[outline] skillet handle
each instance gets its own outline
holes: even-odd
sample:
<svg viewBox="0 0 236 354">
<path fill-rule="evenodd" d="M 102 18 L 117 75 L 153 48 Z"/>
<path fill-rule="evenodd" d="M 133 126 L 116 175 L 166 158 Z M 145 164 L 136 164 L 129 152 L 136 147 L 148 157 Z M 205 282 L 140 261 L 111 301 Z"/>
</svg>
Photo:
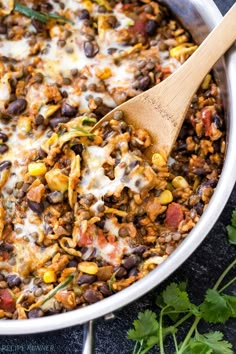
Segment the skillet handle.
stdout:
<svg viewBox="0 0 236 354">
<path fill-rule="evenodd" d="M 82 354 L 93 354 L 94 345 L 93 330 L 93 321 L 89 321 L 83 325 L 83 347 Z"/>
</svg>

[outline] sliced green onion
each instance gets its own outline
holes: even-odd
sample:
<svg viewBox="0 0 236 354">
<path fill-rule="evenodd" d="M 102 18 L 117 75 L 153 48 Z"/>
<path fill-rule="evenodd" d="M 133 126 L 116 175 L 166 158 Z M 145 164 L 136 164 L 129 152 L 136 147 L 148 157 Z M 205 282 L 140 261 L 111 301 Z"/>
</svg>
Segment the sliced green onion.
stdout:
<svg viewBox="0 0 236 354">
<path fill-rule="evenodd" d="M 73 274 L 71 275 L 63 282 L 58 285 L 48 293 L 44 300 L 43 299 L 42 305 L 47 301 L 53 297 L 57 292 L 64 288 L 73 280 L 74 276 Z"/>
<path fill-rule="evenodd" d="M 110 278 L 108 286 L 109 286 L 109 290 L 113 292 L 115 292 L 115 290 L 113 288 L 113 284 L 116 279 L 116 275 L 119 269 L 117 269 L 116 272 L 114 272 L 111 278 Z"/>
<path fill-rule="evenodd" d="M 14 10 L 30 18 L 34 18 L 44 23 L 46 23 L 53 19 L 64 22 L 67 22 L 72 24 L 73 22 L 65 17 L 61 16 L 57 14 L 50 14 L 42 12 L 36 11 L 30 8 L 23 5 L 22 5 L 16 1 L 14 3 Z"/>
<path fill-rule="evenodd" d="M 97 122 L 96 118 L 95 118 L 86 117 L 82 119 L 82 125 L 86 125 L 95 124 Z"/>
<path fill-rule="evenodd" d="M 31 311 L 33 309 L 37 308 L 41 306 L 54 296 L 59 291 L 64 288 L 73 280 L 74 276 L 74 274 L 71 274 L 65 281 L 61 283 L 49 292 L 45 298 L 38 301 L 30 306 L 28 309 L 24 308 L 25 311 Z"/>
</svg>

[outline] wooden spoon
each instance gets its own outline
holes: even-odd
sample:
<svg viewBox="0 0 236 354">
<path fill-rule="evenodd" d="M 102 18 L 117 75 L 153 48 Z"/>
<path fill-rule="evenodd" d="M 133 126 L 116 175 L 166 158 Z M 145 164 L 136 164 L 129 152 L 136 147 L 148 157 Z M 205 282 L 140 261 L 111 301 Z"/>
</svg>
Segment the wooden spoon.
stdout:
<svg viewBox="0 0 236 354">
<path fill-rule="evenodd" d="M 205 76 L 216 62 L 227 50 L 232 45 L 236 38 L 236 3 L 232 7 L 220 22 L 185 63 L 174 73 L 161 83 L 118 106 L 102 118 L 92 129 L 94 131 L 101 126 L 103 122 L 111 120 L 115 111 L 120 110 L 124 111 L 126 123 L 132 125 L 137 128 L 144 128 L 151 134 L 153 143 L 147 154 L 148 157 L 153 153 L 158 151 L 164 153 L 167 157 L 170 153 L 179 133 L 192 98 Z"/>
</svg>

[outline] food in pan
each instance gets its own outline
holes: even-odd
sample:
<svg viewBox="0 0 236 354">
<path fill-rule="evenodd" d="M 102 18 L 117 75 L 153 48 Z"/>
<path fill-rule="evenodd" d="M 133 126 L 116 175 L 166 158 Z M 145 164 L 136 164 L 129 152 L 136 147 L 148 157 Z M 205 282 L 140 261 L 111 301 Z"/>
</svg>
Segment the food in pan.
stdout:
<svg viewBox="0 0 236 354">
<path fill-rule="evenodd" d="M 22 319 L 39 317 L 72 310 L 101 300 L 127 287 L 147 274 L 166 259 L 187 236 L 206 208 L 217 184 L 222 167 L 225 148 L 225 133 L 222 108 L 219 91 L 212 74 L 208 74 L 194 98 L 170 159 L 156 151 L 149 162 L 145 157 L 145 151 L 151 144 L 150 132 L 127 125 L 122 111 L 115 112 L 112 120 L 93 133 L 89 132 L 92 126 L 114 107 L 165 79 L 187 59 L 197 47 L 189 34 L 161 4 L 153 1 L 79 1 L 38 1 L 2 1 L 0 25 L 0 185 L 1 191 L 0 224 L 0 317 L 4 319 Z"/>
</svg>

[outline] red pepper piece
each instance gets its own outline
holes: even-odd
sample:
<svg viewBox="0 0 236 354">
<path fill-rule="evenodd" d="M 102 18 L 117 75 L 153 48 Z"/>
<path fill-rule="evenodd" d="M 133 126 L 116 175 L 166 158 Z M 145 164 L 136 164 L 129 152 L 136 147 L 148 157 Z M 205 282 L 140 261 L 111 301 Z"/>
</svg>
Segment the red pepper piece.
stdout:
<svg viewBox="0 0 236 354">
<path fill-rule="evenodd" d="M 16 308 L 15 303 L 15 301 L 12 294 L 11 293 L 8 289 L 0 289 L 0 309 L 4 310 L 4 311 L 13 313 L 14 312 Z"/>
<path fill-rule="evenodd" d="M 177 230 L 180 222 L 184 219 L 184 215 L 182 206 L 179 204 L 172 202 L 174 203 L 169 204 L 166 214 L 165 222 L 165 226 Z"/>
</svg>

